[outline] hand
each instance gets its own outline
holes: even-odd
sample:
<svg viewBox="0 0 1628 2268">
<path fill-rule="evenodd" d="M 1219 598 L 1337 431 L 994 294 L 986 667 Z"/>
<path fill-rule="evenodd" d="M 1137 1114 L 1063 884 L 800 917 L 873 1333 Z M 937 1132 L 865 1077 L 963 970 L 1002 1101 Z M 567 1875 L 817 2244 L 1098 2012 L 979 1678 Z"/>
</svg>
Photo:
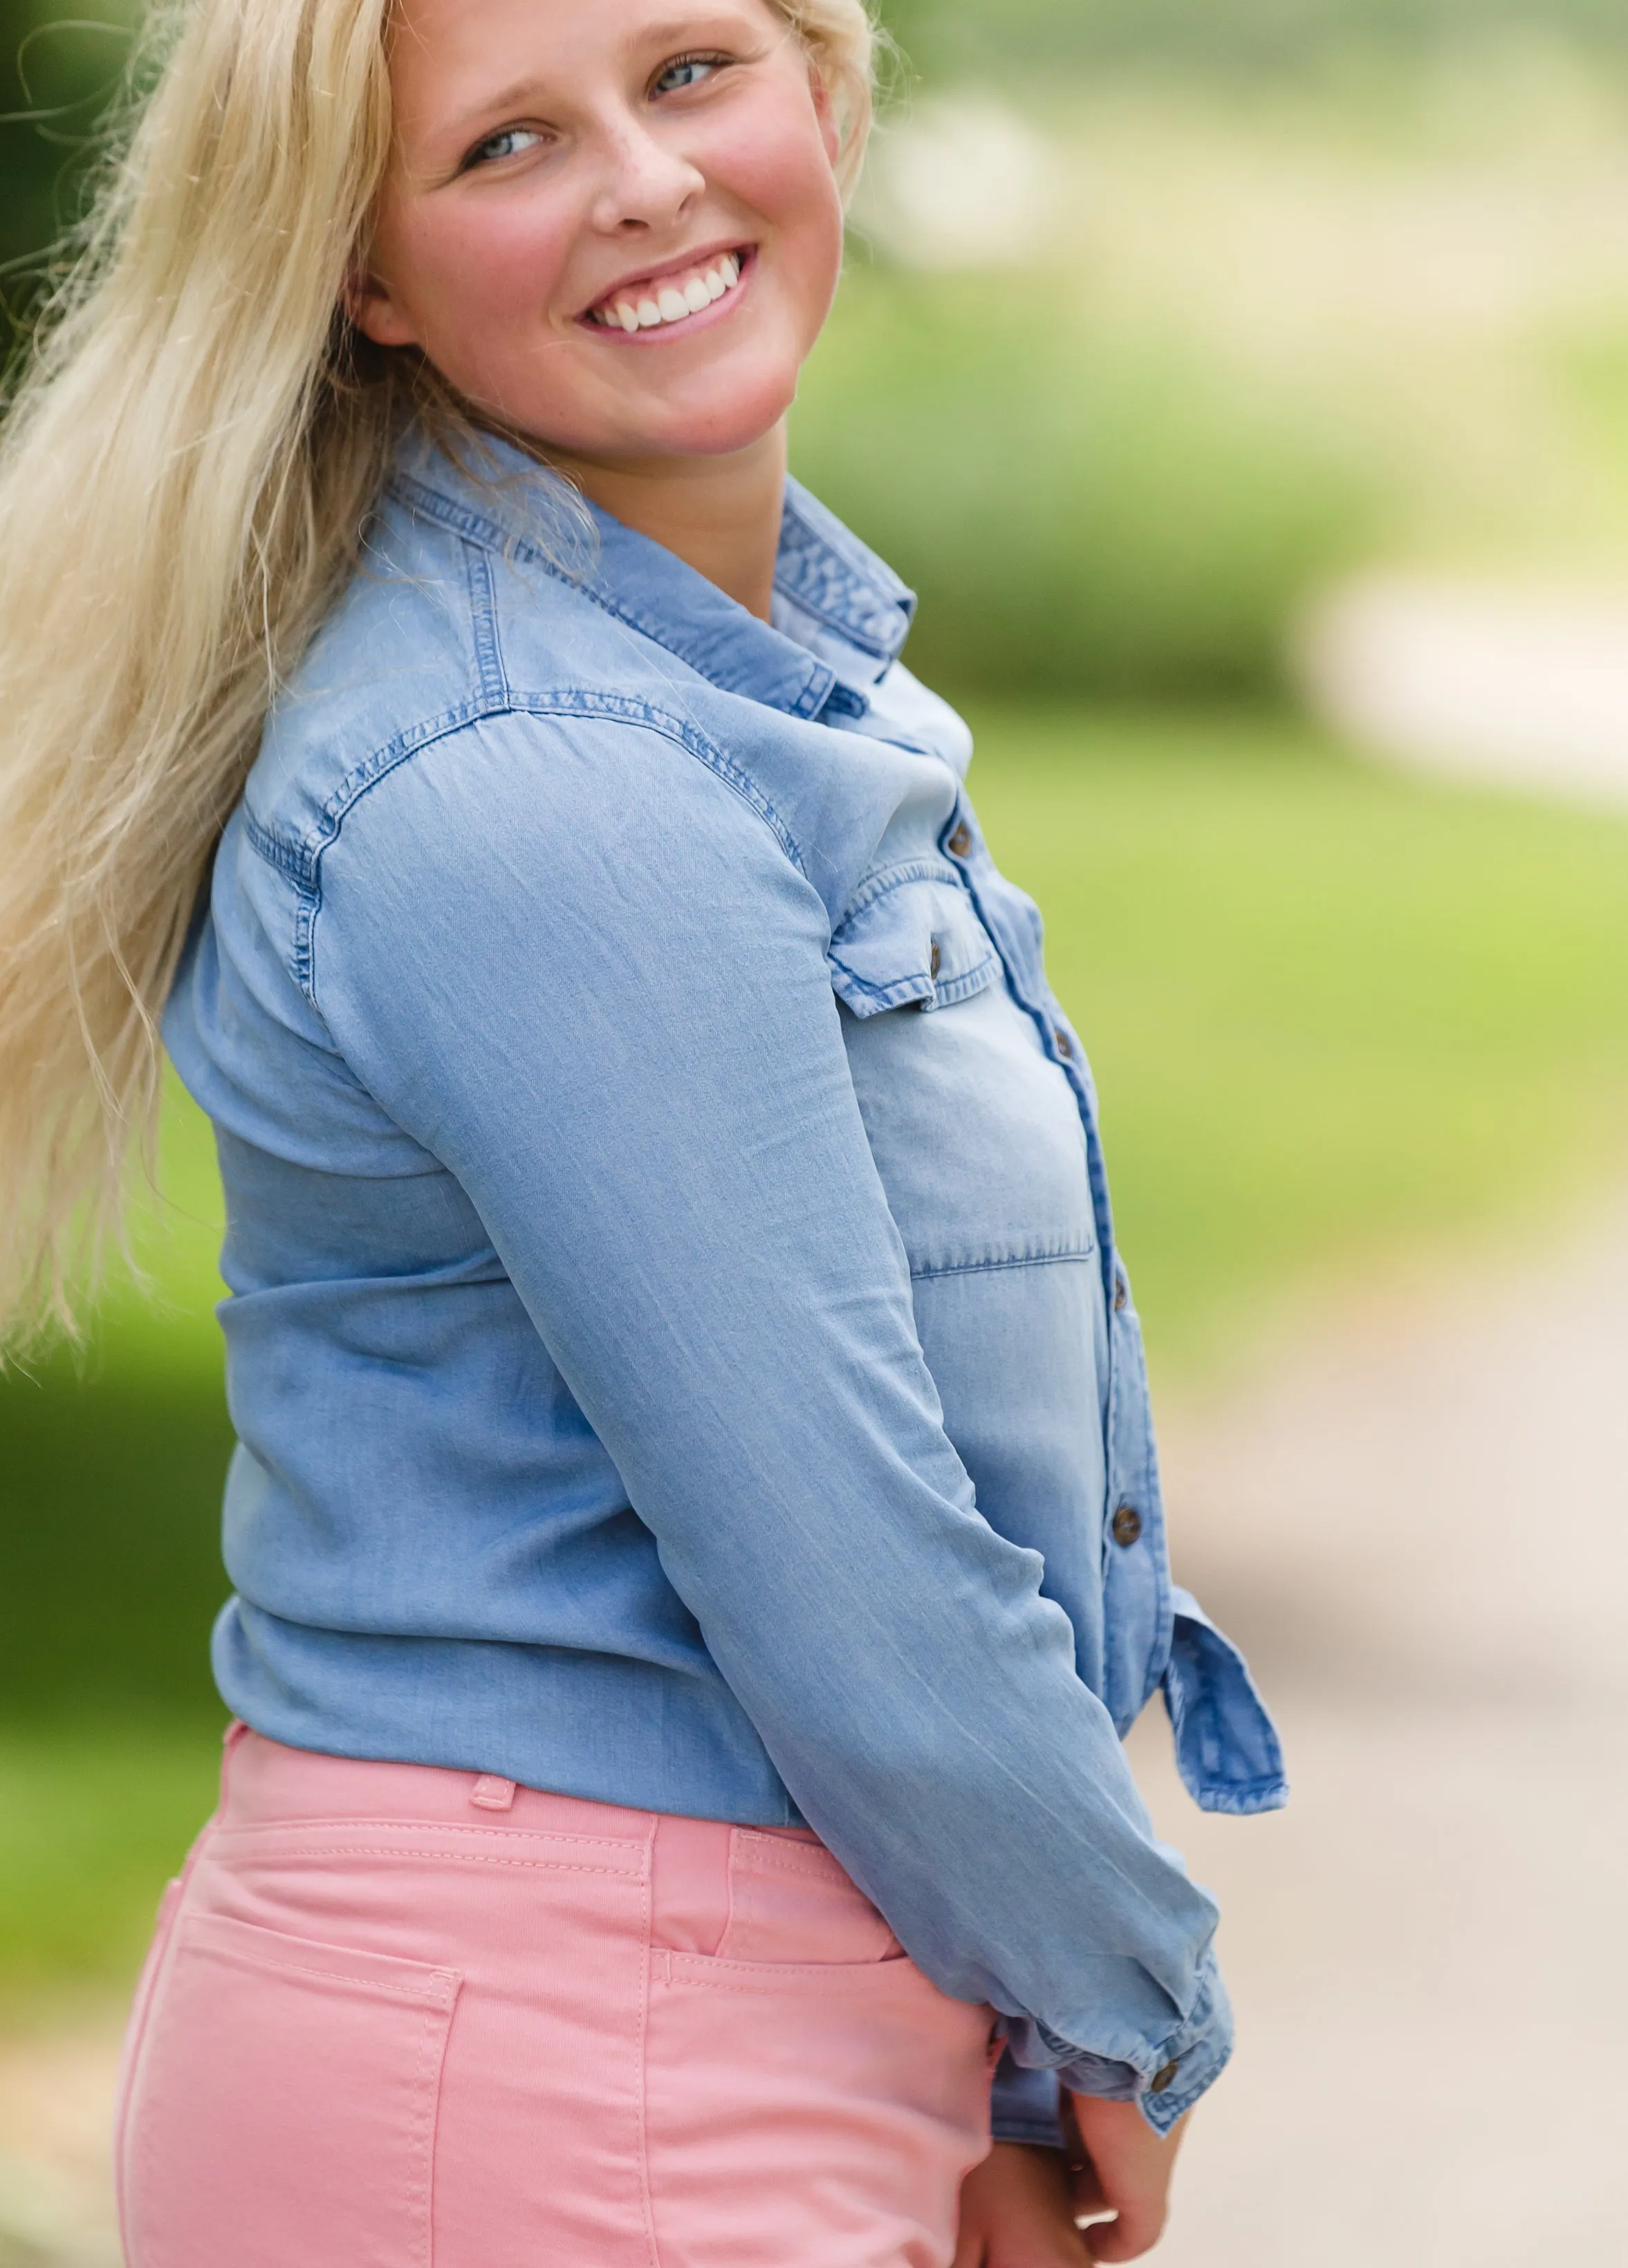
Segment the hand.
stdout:
<svg viewBox="0 0 1628 2268">
<path fill-rule="evenodd" d="M 1136 2104 L 1063 2091 L 1065 2131 L 1072 2123 L 1080 2146 L 1074 2177 L 1074 2210 L 1082 2213 L 1107 2211 L 1116 2217 L 1092 2226 L 1087 2233 L 1087 2257 L 1097 2263 L 1117 2263 L 1136 2259 L 1156 2244 L 1165 2227 L 1170 2181 L 1185 2119 L 1179 2120 L 1168 2135 L 1159 2137 L 1146 2123 Z"/>
<path fill-rule="evenodd" d="M 1073 2217 L 1078 2210 L 1066 2154 L 1058 2149 L 996 2141 L 988 2156 L 964 2178 L 961 2188 L 959 2238 L 952 2268 L 1089 2268 L 1092 2256 Z"/>
</svg>

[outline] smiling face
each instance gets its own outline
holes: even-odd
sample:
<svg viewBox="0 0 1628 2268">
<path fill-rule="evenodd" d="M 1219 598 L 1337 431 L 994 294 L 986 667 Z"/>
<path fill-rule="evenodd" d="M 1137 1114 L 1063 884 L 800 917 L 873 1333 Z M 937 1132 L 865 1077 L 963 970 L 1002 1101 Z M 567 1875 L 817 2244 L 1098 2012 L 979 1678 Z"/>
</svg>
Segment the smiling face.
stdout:
<svg viewBox="0 0 1628 2268">
<path fill-rule="evenodd" d="M 417 347 L 462 395 L 553 450 L 590 463 L 720 454 L 748 448 L 779 423 L 829 306 L 840 268 L 842 226 L 832 107 L 799 43 L 763 0 L 401 0 L 390 53 L 396 138 L 365 280 L 353 292 L 353 318 L 380 345 Z"/>
</svg>

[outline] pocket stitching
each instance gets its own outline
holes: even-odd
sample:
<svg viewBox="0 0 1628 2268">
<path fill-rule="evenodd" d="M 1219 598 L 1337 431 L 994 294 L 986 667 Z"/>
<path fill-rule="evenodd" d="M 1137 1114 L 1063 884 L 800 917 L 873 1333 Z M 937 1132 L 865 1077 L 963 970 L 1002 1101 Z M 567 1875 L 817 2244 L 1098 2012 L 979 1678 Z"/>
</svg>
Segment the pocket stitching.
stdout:
<svg viewBox="0 0 1628 2268">
<path fill-rule="evenodd" d="M 394 1845 L 369 1841 L 354 1845 L 309 1845 L 294 1841 L 278 1855 L 304 1858 L 379 1857 L 429 1859 L 505 1866 L 532 1870 L 571 1871 L 608 1875 L 616 1879 L 634 1881 L 643 1877 L 643 1863 L 628 1867 L 594 1866 L 585 1861 L 521 1858 L 485 1851 L 424 1849 L 416 1845 Z"/>
<path fill-rule="evenodd" d="M 204 1914 L 182 1917 L 175 1935 L 175 1956 L 215 1957 L 249 1970 L 257 1968 L 374 1991 L 418 2013 L 416 2055 L 412 2089 L 415 2100 L 403 2139 L 412 2155 L 412 2168 L 403 2193 L 416 2235 L 415 2250 L 420 2268 L 432 2268 L 433 2228 L 434 2139 L 441 2096 L 440 2074 L 462 1977 L 460 1971 L 435 1968 L 421 1986 L 406 1978 L 399 1987 L 386 1980 L 358 1977 L 337 1968 L 325 1970 L 223 1945 L 199 1925 L 225 1921 L 230 1927 L 255 1928 L 257 1925 L 236 1924 L 233 1917 Z M 151 2183 L 158 2153 L 156 2139 L 149 2133 L 139 2153 L 147 2186 Z M 380 1962 L 399 1958 L 379 1955 Z"/>
<path fill-rule="evenodd" d="M 833 1854 L 825 1854 L 823 1860 L 811 1852 L 807 1859 L 779 1855 L 772 1844 L 760 1845 L 754 1842 L 740 1851 L 740 1864 L 748 1867 L 800 1875 L 839 1888 L 847 1887 L 862 1898 L 863 1894 Z"/>
<path fill-rule="evenodd" d="M 719 1990 L 761 1993 L 791 1984 L 855 1988 L 873 1979 L 906 1975 L 935 1995 L 939 1991 L 907 1954 L 856 1962 L 787 1963 L 744 1962 L 730 1957 L 663 1949 L 666 1980 L 670 1986 L 681 1976 Z"/>
<path fill-rule="evenodd" d="M 437 2010 L 450 2007 L 461 1981 L 458 1972 L 437 1969 L 421 1983 L 406 1977 L 397 1983 L 334 1968 L 321 1968 L 224 1945 L 183 1925 L 181 1944 L 196 1954 L 232 1962 L 241 1967 L 315 1978 L 320 1981 L 350 1985 L 413 2004 L 427 2003 Z"/>
</svg>

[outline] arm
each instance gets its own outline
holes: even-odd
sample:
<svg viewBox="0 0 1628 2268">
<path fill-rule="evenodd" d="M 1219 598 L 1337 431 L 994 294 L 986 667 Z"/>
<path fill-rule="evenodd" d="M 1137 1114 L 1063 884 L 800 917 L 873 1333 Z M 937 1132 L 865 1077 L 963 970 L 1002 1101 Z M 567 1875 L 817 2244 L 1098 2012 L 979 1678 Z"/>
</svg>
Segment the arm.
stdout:
<svg viewBox="0 0 1628 2268">
<path fill-rule="evenodd" d="M 915 1336 L 907 1268 L 861 1125 L 828 976 L 824 906 L 765 817 L 694 753 L 643 725 L 513 715 L 466 728 L 401 762 L 357 799 L 323 855 L 310 990 L 353 1071 L 468 1191 L 554 1361 L 617 1466 L 672 1580 L 802 1810 L 943 1989 L 1006 2011 L 1023 2059 L 1064 2066 L 1074 2084 L 1142 2099 L 1151 2119 L 1168 2124 L 1225 2060 L 1227 2013 L 1209 1950 L 1215 1909 L 1153 1837 L 1106 1712 L 1075 1675 L 1067 1617 L 1040 1594 L 1040 1558 L 1005 1542 L 979 1517 Z M 1151 2074 L 1175 2059 L 1181 2086 L 1145 2096 Z"/>
</svg>

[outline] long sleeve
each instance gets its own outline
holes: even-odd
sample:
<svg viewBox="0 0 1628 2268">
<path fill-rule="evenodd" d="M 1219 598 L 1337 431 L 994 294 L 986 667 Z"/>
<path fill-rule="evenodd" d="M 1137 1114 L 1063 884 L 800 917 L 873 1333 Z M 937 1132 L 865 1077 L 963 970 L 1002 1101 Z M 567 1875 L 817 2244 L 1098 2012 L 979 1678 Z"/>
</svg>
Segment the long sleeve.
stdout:
<svg viewBox="0 0 1628 2268">
<path fill-rule="evenodd" d="M 907 1267 L 856 1102 L 826 961 L 829 915 L 789 846 L 731 779 L 648 723 L 508 713 L 447 732 L 357 795 L 325 848 L 302 984 L 356 1079 L 468 1193 L 551 1359 L 615 1463 L 673 1585 L 801 1810 L 944 1991 L 1000 2010 L 1020 2061 L 1057 2067 L 1084 2090 L 1138 2096 L 1153 2124 L 1168 2127 L 1220 2068 L 1230 2021 L 1211 1950 L 1216 1909 L 1153 1834 L 1106 1710 L 1076 1674 L 1069 1618 L 1041 1593 L 1041 1557 L 1003 1540 L 980 1515 L 917 1337 Z"/>
</svg>

